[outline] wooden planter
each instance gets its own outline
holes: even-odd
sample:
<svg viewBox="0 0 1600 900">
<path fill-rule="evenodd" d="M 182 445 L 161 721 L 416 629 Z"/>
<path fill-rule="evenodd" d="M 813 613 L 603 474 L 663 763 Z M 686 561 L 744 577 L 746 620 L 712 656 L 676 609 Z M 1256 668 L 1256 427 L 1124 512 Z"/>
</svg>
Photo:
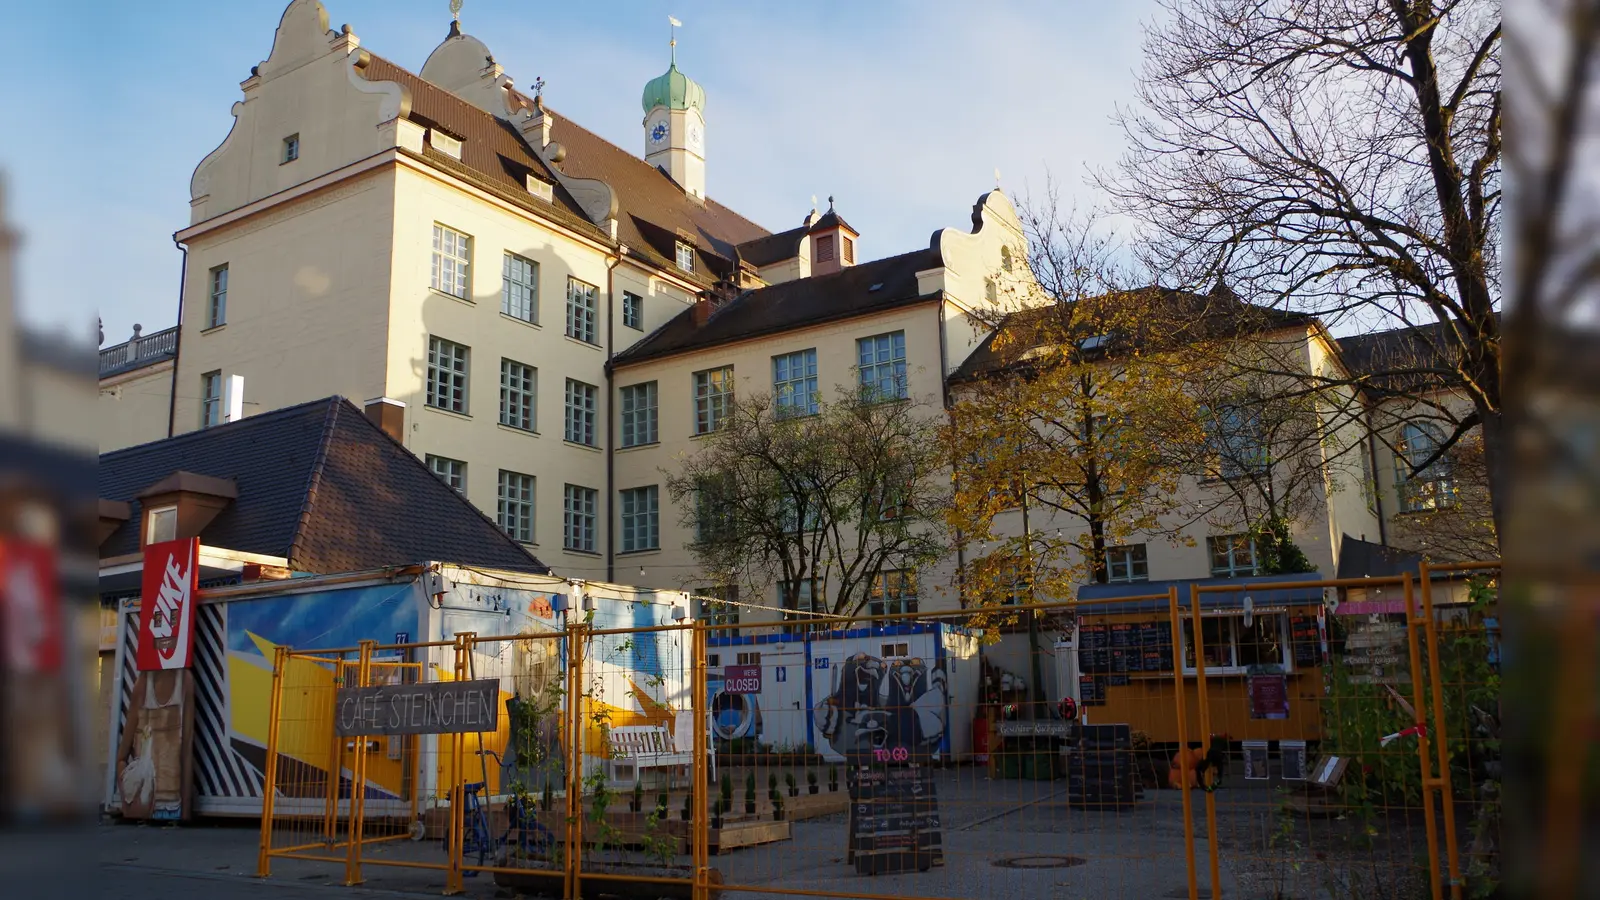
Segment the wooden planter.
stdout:
<svg viewBox="0 0 1600 900">
<path fill-rule="evenodd" d="M 604 896 L 625 898 L 629 900 L 654 900 L 661 898 L 692 900 L 694 887 L 686 881 L 692 878 L 692 869 L 687 866 L 666 867 L 637 863 L 592 861 L 585 858 L 582 865 L 584 873 L 619 876 L 624 878 L 583 879 L 581 883 L 582 897 L 597 900 Z M 530 868 L 525 870 L 494 872 L 494 882 L 498 886 L 531 896 L 556 898 L 563 896 L 564 872 L 559 869 Z M 722 895 L 718 886 L 723 882 L 719 870 L 712 868 L 706 874 L 712 887 L 708 895 L 715 900 Z M 628 881 L 627 876 L 642 878 L 684 878 L 687 883 L 666 883 L 654 881 Z"/>
</svg>

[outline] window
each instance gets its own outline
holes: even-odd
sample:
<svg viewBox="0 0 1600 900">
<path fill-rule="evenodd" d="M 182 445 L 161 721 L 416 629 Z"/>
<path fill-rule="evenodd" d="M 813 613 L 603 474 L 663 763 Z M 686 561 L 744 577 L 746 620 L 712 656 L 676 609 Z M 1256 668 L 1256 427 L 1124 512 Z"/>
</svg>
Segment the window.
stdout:
<svg viewBox="0 0 1600 900">
<path fill-rule="evenodd" d="M 734 387 L 732 366 L 693 373 L 695 415 L 695 434 L 707 434 L 718 430 L 722 427 L 723 421 L 731 411 Z"/>
<path fill-rule="evenodd" d="M 821 622 L 808 621 L 798 626 L 789 624 L 801 619 L 810 620 L 826 610 L 825 602 L 821 595 L 820 586 L 817 579 L 804 579 L 799 582 L 795 597 L 790 597 L 790 588 L 795 582 L 781 580 L 778 584 L 778 596 L 779 604 L 783 609 L 784 631 L 824 629 L 828 626 Z"/>
<path fill-rule="evenodd" d="M 658 486 L 651 486 L 622 490 L 620 494 L 621 506 L 622 552 L 628 552 L 659 549 Z"/>
<path fill-rule="evenodd" d="M 906 642 L 896 642 L 892 643 L 882 643 L 880 646 L 881 650 L 880 657 L 884 659 L 903 658 L 909 657 L 909 644 Z"/>
<path fill-rule="evenodd" d="M 841 235 L 842 247 L 842 259 L 845 264 L 854 264 L 854 244 L 852 239 L 847 236 Z"/>
<path fill-rule="evenodd" d="M 638 330 L 643 330 L 643 298 L 639 295 L 629 292 L 624 292 L 622 302 L 622 321 L 624 326 Z"/>
<path fill-rule="evenodd" d="M 1264 472 L 1269 462 L 1264 439 L 1264 431 L 1260 408 L 1253 405 L 1231 404 L 1212 411 L 1206 422 L 1211 452 L 1217 459 L 1217 473 L 1221 478 L 1228 479 Z"/>
<path fill-rule="evenodd" d="M 509 316 L 532 323 L 538 323 L 538 264 L 530 260 L 508 252 L 503 259 L 502 312 Z"/>
<path fill-rule="evenodd" d="M 297 133 L 283 139 L 282 148 L 282 156 L 281 163 L 286 163 L 294 161 L 299 158 L 299 137 Z"/>
<path fill-rule="evenodd" d="M 595 386 L 583 383 L 572 379 L 567 379 L 565 397 L 565 424 L 564 439 L 569 442 L 591 446 L 596 444 L 595 418 L 596 414 L 597 390 Z"/>
<path fill-rule="evenodd" d="M 870 616 L 908 614 L 917 612 L 917 590 L 915 573 L 907 570 L 893 570 L 883 572 L 874 577 L 869 590 L 869 602 L 868 607 Z"/>
<path fill-rule="evenodd" d="M 177 539 L 177 506 L 172 506 L 151 509 L 148 514 L 147 523 L 146 544 L 153 544 Z"/>
<path fill-rule="evenodd" d="M 984 280 L 986 301 L 991 304 L 996 304 L 998 301 L 998 287 L 995 279 L 987 276 Z"/>
<path fill-rule="evenodd" d="M 597 287 L 569 277 L 567 291 L 566 318 L 566 335 L 591 344 L 597 343 L 596 329 L 597 307 Z"/>
<path fill-rule="evenodd" d="M 432 472 L 449 486 L 459 492 L 464 494 L 466 490 L 467 465 L 465 461 L 429 454 L 425 456 L 426 463 Z"/>
<path fill-rule="evenodd" d="M 725 496 L 726 486 L 720 479 L 702 479 L 695 492 L 695 541 L 700 542 L 719 540 L 731 530 L 734 518 L 732 504 Z"/>
<path fill-rule="evenodd" d="M 817 236 L 814 240 L 815 251 L 814 261 L 819 262 L 830 261 L 835 258 L 834 236 L 830 234 Z"/>
<path fill-rule="evenodd" d="M 597 494 L 596 489 L 567 484 L 564 491 L 564 547 L 568 550 L 593 553 L 596 546 L 596 516 Z"/>
<path fill-rule="evenodd" d="M 813 348 L 788 354 L 773 357 L 773 394 L 776 414 L 779 418 L 793 415 L 815 415 L 819 409 L 817 351 Z"/>
<path fill-rule="evenodd" d="M 462 414 L 468 413 L 468 380 L 470 348 L 438 337 L 430 337 L 429 346 L 426 405 Z"/>
<path fill-rule="evenodd" d="M 431 288 L 464 300 L 468 297 L 468 273 L 470 261 L 470 237 L 440 224 L 433 225 Z"/>
<path fill-rule="evenodd" d="M 808 496 L 803 498 L 792 494 L 784 494 L 778 500 L 778 519 L 785 533 L 794 534 L 803 533 L 815 533 L 821 529 L 821 510 L 818 499 Z M 802 498 L 806 501 L 804 505 L 804 528 L 802 528 L 801 505 Z"/>
<path fill-rule="evenodd" d="M 690 593 L 695 594 L 697 607 L 696 616 L 700 621 L 709 626 L 736 626 L 739 622 L 739 611 L 737 606 L 738 592 L 738 585 L 717 586 L 708 586 L 695 589 Z M 737 636 L 738 632 L 735 628 L 730 630 L 724 630 L 719 633 Z"/>
<path fill-rule="evenodd" d="M 536 480 L 534 476 L 500 469 L 499 474 L 497 502 L 497 518 L 500 525 L 513 539 L 523 543 L 534 543 L 534 509 Z"/>
<path fill-rule="evenodd" d="M 743 666 L 761 666 L 761 653 L 758 651 L 736 652 L 736 664 Z"/>
<path fill-rule="evenodd" d="M 695 272 L 695 249 L 693 245 L 683 241 L 676 241 L 675 246 L 675 258 L 676 266 L 681 270 L 687 272 Z"/>
<path fill-rule="evenodd" d="M 1211 560 L 1211 574 L 1216 577 L 1235 577 L 1257 575 L 1258 567 L 1255 543 L 1247 534 L 1236 534 L 1235 535 L 1213 536 L 1206 538 Z"/>
<path fill-rule="evenodd" d="M 1107 549 L 1107 559 L 1108 581 L 1114 583 L 1144 582 L 1148 580 L 1147 546 L 1142 544 L 1113 547 Z"/>
<path fill-rule="evenodd" d="M 225 263 L 210 270 L 206 324 L 207 329 L 225 325 L 229 274 L 229 266 Z"/>
<path fill-rule="evenodd" d="M 1402 512 L 1418 512 L 1451 507 L 1455 501 L 1455 489 L 1450 461 L 1447 454 L 1442 454 L 1426 466 L 1422 466 L 1437 452 L 1443 441 L 1441 432 L 1430 423 L 1408 423 L 1403 427 L 1397 457 L 1396 473 Z"/>
<path fill-rule="evenodd" d="M 1011 250 L 1009 246 L 1002 245 L 1001 250 L 1001 266 L 1003 271 L 1009 273 L 1013 271 L 1013 259 Z"/>
<path fill-rule="evenodd" d="M 1287 615 L 1283 613 L 1258 612 L 1253 615 L 1251 625 L 1245 626 L 1243 614 L 1204 615 L 1201 620 L 1201 634 L 1207 675 L 1248 673 L 1252 669 L 1275 667 L 1280 671 L 1289 671 L 1292 662 L 1287 639 Z M 1183 650 L 1183 666 L 1185 674 L 1196 674 L 1192 621 L 1187 617 L 1180 619 Z"/>
<path fill-rule="evenodd" d="M 221 424 L 222 408 L 222 376 L 220 371 L 213 371 L 202 375 L 202 405 L 201 409 L 202 415 L 201 428 L 207 428 Z"/>
<path fill-rule="evenodd" d="M 620 390 L 621 446 L 630 447 L 656 443 L 658 439 L 658 415 L 657 382 L 652 381 L 623 387 Z"/>
<path fill-rule="evenodd" d="M 858 369 L 861 390 L 867 397 L 880 400 L 903 399 L 908 396 L 906 377 L 906 352 L 904 331 L 898 331 L 858 340 Z"/>
<path fill-rule="evenodd" d="M 500 395 L 500 424 L 527 431 L 536 431 L 536 387 L 537 371 L 534 367 L 508 359 L 502 359 Z"/>
</svg>

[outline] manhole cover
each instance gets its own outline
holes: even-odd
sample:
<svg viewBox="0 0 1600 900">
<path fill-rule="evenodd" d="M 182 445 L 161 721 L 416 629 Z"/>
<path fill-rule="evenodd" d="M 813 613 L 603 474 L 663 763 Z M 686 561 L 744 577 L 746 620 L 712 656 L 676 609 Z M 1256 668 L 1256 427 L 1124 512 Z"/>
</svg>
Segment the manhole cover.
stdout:
<svg viewBox="0 0 1600 900">
<path fill-rule="evenodd" d="M 1064 868 L 1082 865 L 1087 861 L 1083 858 L 1071 856 L 1049 855 L 1033 855 L 1004 858 L 994 861 L 993 865 L 997 867 L 1017 869 L 1051 869 Z"/>
</svg>

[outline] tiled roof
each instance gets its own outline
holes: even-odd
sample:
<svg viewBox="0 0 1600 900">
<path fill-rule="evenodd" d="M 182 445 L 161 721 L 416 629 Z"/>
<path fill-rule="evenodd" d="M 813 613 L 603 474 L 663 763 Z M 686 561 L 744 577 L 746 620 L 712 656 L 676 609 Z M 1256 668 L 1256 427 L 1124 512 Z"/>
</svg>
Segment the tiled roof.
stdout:
<svg viewBox="0 0 1600 900">
<path fill-rule="evenodd" d="M 287 558 L 297 570 L 324 573 L 433 561 L 529 570 L 545 567 L 462 496 L 433 475 L 423 462 L 386 434 L 342 397 L 332 397 L 256 415 L 236 422 L 100 455 L 98 497 L 130 503 L 133 515 L 100 546 L 102 558 L 138 552 L 141 492 L 179 470 L 233 481 L 239 494 L 206 526 L 200 536 L 205 545 Z"/>
<path fill-rule="evenodd" d="M 1457 339 L 1444 323 L 1433 323 L 1385 331 L 1347 336 L 1338 340 L 1341 356 L 1352 375 L 1365 377 L 1370 387 L 1383 391 L 1411 391 L 1445 387 L 1452 382 L 1451 374 L 1458 370 L 1460 353 Z"/>
<path fill-rule="evenodd" d="M 742 260 L 757 268 L 764 267 L 799 255 L 800 243 L 810 231 L 810 226 L 802 225 L 792 229 L 758 238 L 739 244 L 737 249 Z"/>
<path fill-rule="evenodd" d="M 1159 292 L 1173 323 L 1183 323 L 1181 328 L 1190 331 L 1196 340 L 1267 331 L 1283 327 L 1309 324 L 1314 318 L 1306 314 L 1246 303 L 1225 288 L 1205 294 L 1149 287 L 1135 293 L 1149 294 Z M 1013 313 L 983 340 L 949 378 L 952 383 L 969 382 L 1012 366 L 1031 347 L 1013 346 L 1003 353 L 995 349 L 995 341 L 1010 323 L 1026 329 L 1043 316 L 1068 313 L 1071 303 L 1060 306 L 1044 306 Z M 1116 344 L 1103 344 L 1102 353 L 1116 353 Z M 1181 337 L 1181 332 L 1168 335 Z"/>
<path fill-rule="evenodd" d="M 704 324 L 696 325 L 694 308 L 687 309 L 635 345 L 618 355 L 614 363 L 619 366 L 677 353 L 899 307 L 938 296 L 918 294 L 916 272 L 941 266 L 940 252 L 929 248 L 841 269 L 835 273 L 796 280 L 750 290 L 713 312 Z"/>
</svg>

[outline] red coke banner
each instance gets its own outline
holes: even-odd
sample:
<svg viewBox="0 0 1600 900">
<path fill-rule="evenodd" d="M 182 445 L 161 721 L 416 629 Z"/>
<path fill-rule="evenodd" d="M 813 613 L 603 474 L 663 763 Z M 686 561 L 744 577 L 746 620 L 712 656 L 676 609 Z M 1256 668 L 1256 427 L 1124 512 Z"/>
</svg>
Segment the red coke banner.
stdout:
<svg viewBox="0 0 1600 900">
<path fill-rule="evenodd" d="M 146 545 L 144 552 L 139 637 L 136 660 L 139 672 L 187 668 L 191 665 L 194 627 L 198 597 L 198 537 Z"/>
</svg>

